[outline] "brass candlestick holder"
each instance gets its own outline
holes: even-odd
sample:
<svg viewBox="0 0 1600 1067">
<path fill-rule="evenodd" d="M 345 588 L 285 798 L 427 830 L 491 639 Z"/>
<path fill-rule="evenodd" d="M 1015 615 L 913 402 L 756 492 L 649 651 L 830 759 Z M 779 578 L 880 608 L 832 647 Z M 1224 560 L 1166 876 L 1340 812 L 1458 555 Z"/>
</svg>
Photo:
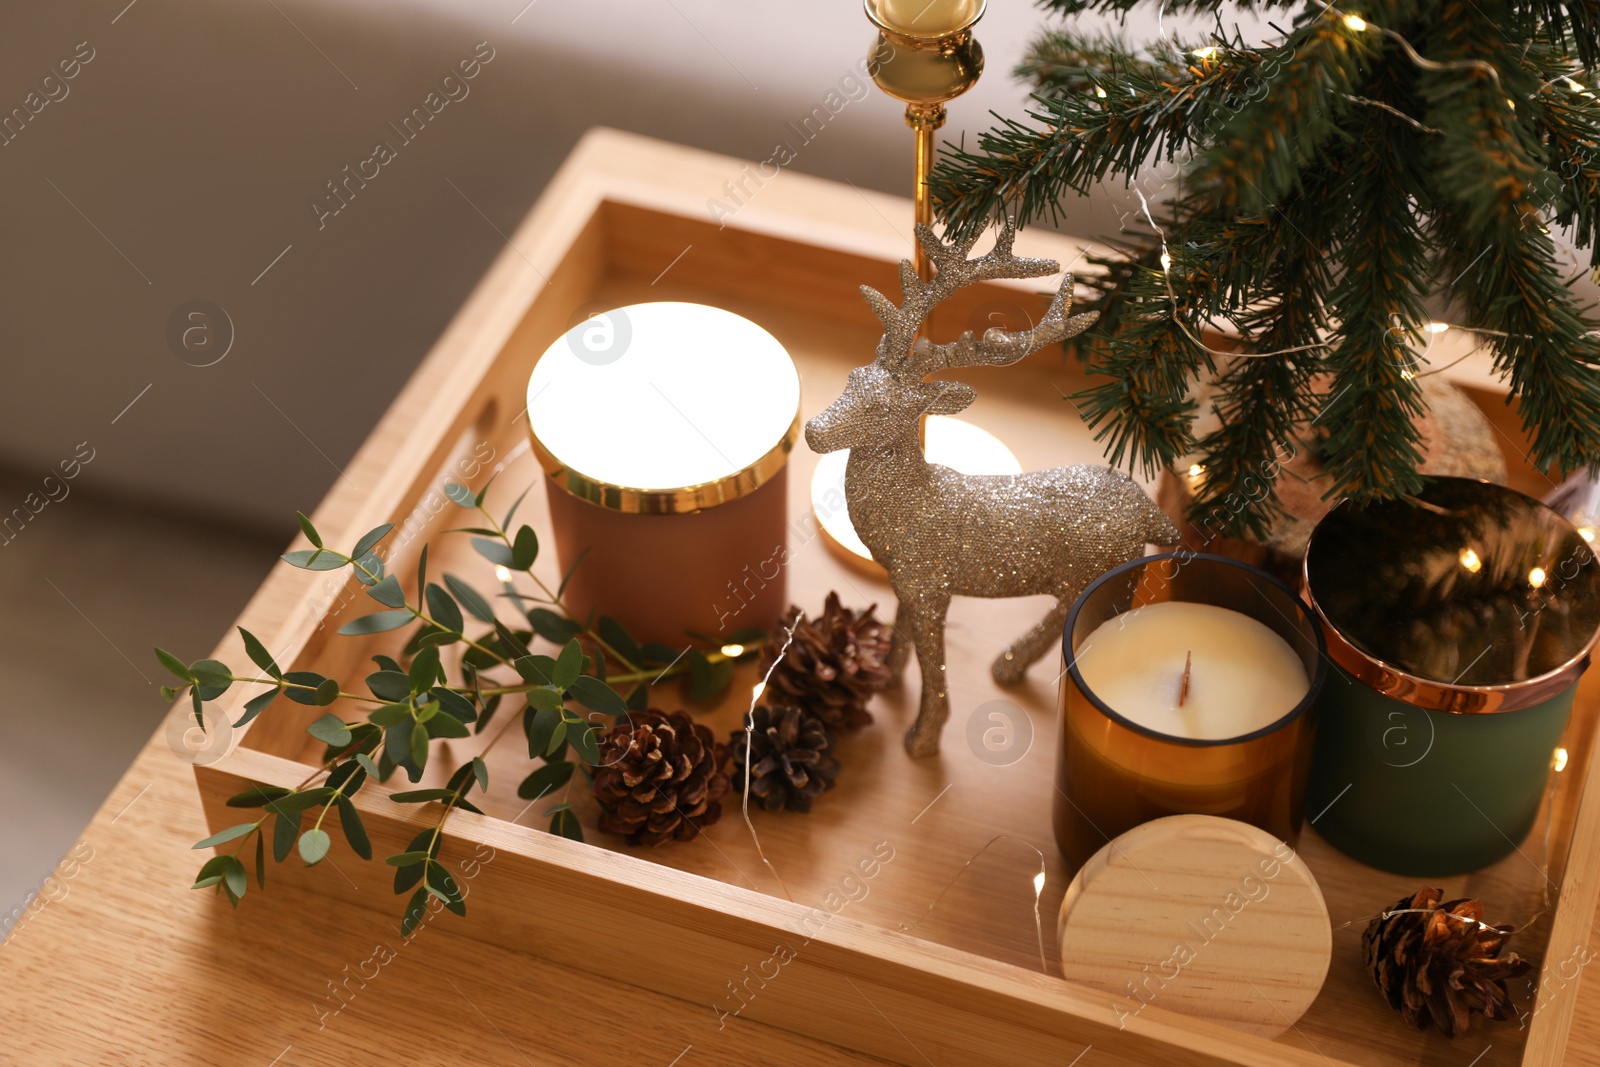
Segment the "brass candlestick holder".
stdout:
<svg viewBox="0 0 1600 1067">
<path fill-rule="evenodd" d="M 969 90 L 978 80 L 983 70 L 983 53 L 971 30 L 986 10 L 986 0 L 863 0 L 866 13 L 879 32 L 868 57 L 875 83 L 890 96 L 906 104 L 905 120 L 915 133 L 915 222 L 933 224 L 933 208 L 927 182 L 936 155 L 935 132 L 946 122 L 945 104 Z M 932 266 L 918 243 L 914 261 L 920 278 L 930 280 Z"/>
</svg>

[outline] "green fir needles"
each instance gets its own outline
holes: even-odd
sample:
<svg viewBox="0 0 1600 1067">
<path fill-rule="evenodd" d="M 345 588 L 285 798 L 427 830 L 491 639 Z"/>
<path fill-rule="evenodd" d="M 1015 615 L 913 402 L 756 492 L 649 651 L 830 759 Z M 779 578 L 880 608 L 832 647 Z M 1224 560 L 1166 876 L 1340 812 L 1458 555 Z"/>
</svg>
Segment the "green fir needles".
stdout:
<svg viewBox="0 0 1600 1067">
<path fill-rule="evenodd" d="M 930 180 L 937 208 L 952 233 L 967 234 L 1003 214 L 1055 220 L 1068 197 L 1117 179 L 1136 189 L 1141 219 L 1096 282 L 1101 323 L 1079 341 L 1094 383 L 1074 398 L 1113 462 L 1155 471 L 1196 453 L 1206 469 L 1196 509 L 1228 516 L 1233 532 L 1264 533 L 1279 510 L 1267 486 L 1313 424 L 1329 497 L 1387 498 L 1419 488 L 1422 354 L 1434 304 L 1487 345 L 1525 420 L 1534 464 L 1546 469 L 1600 468 L 1600 346 L 1593 317 L 1575 301 L 1548 227 L 1570 227 L 1578 247 L 1594 249 L 1600 225 L 1600 102 L 1590 88 L 1600 56 L 1600 8 L 1509 0 L 1352 0 L 1348 5 L 1242 4 L 1284 10 L 1293 21 L 1273 44 L 1257 47 L 1219 32 L 1208 43 L 1134 50 L 1116 39 L 1056 28 L 1042 35 L 1017 71 L 1037 89 L 1025 120 L 1005 119 L 979 137 L 976 151 L 951 145 Z M 1216 375 L 1220 428 L 1196 440 L 1194 384 Z M 1054 12 L 1127 11 L 1138 0 L 1046 0 Z M 1219 13 L 1218 0 L 1166 0 L 1167 11 Z"/>
</svg>

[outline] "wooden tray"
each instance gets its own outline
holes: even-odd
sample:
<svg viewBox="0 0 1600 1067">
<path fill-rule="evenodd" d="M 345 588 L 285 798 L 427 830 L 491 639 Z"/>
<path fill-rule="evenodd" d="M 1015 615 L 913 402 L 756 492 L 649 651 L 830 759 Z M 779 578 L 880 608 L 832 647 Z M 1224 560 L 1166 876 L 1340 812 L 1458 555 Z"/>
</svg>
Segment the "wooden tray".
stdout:
<svg viewBox="0 0 1600 1067">
<path fill-rule="evenodd" d="M 1457 1044 L 1409 1031 L 1381 1002 L 1359 964 L 1359 936 L 1368 916 L 1414 889 L 1414 882 L 1367 869 L 1331 850 L 1308 828 L 1300 850 L 1322 885 L 1335 925 L 1335 963 L 1314 1009 L 1278 1041 L 1266 1041 L 1150 1006 L 1118 1027 L 1120 1002 L 1058 979 L 1053 920 L 1067 881 L 1049 829 L 1056 729 L 1054 660 L 1038 664 L 1019 688 L 996 688 L 986 666 L 1000 647 L 1039 618 L 1047 600 L 957 601 L 948 627 L 953 713 L 941 758 L 910 761 L 899 739 L 913 712 L 917 681 L 876 701 L 877 724 L 841 742 L 841 784 L 807 816 L 756 814 L 756 828 L 793 901 L 763 868 L 736 809 L 695 842 L 640 853 L 595 832 L 593 805 L 573 791 L 590 844 L 550 837 L 514 793 L 529 764 L 510 744 L 494 752 L 487 815 L 457 814 L 448 827 L 457 857 L 487 845 L 495 857 L 470 884 L 468 918 L 440 917 L 470 936 L 704 1006 L 709 1032 L 753 1018 L 898 1064 L 1072 1063 L 1092 1046 L 1094 1064 L 1255 1065 L 1545 1064 L 1559 1062 L 1576 996 L 1552 994 L 1524 1023 L 1484 1027 Z M 492 586 L 487 565 L 446 529 L 460 521 L 440 490 L 470 456 L 502 469 L 496 492 L 506 500 L 541 477 L 527 449 L 521 397 L 533 360 L 589 306 L 677 298 L 719 304 L 761 323 L 787 346 L 801 370 L 806 417 L 835 398 L 849 369 L 870 359 L 879 328 L 855 289 L 862 282 L 895 292 L 895 260 L 909 253 L 907 202 L 789 173 L 768 181 L 720 228 L 706 205 L 741 175 L 741 162 L 609 131 L 594 131 L 578 147 L 316 515 L 326 540 L 344 546 L 381 521 L 400 523 L 389 562 L 401 576 L 426 540 L 435 573 L 447 569 Z M 1588 779 L 1596 693 L 1593 678 L 1584 685 L 1545 819 L 1509 860 L 1445 887 L 1486 899 L 1494 918 L 1538 921 L 1514 943 L 1522 954 L 1561 965 L 1583 944 L 1595 900 L 1596 804 L 1579 805 Z M 393 638 L 336 638 L 339 622 L 372 609 L 353 585 L 279 565 L 240 619 L 287 662 L 354 682 Z M 964 373 L 980 394 L 968 417 L 1006 439 L 1026 468 L 1098 460 L 1099 451 L 1061 396 L 1078 388 L 1080 372 L 1043 352 L 1022 366 Z M 277 701 L 224 760 L 196 772 L 212 829 L 238 821 L 222 800 L 254 783 L 296 786 L 321 748 L 303 729 L 323 711 Z M 806 493 L 816 457 L 802 447 L 792 457 L 790 599 L 815 612 L 828 590 L 892 615 L 890 590 L 837 561 L 811 523 Z M 965 290 L 931 326 L 937 336 L 1044 307 L 1049 279 Z M 967 717 L 988 700 L 1011 700 L 1034 735 L 1026 757 L 1006 768 L 979 761 L 964 740 Z M 433 813 L 391 804 L 374 785 L 357 797 L 378 857 L 399 851 Z M 293 861 L 272 871 L 347 906 L 399 915 L 401 899 Z M 1084 243 L 1030 230 L 1019 237 L 1019 252 L 1074 262 Z M 723 735 L 739 723 L 753 681 L 748 666 L 708 722 Z M 534 491 L 522 511 L 550 544 L 543 490 Z M 431 762 L 430 782 L 473 751 L 466 740 Z M 217 655 L 244 664 L 243 647 L 231 636 Z M 1033 883 L 1044 867 L 1040 939 Z M 362 863 L 337 843 L 332 867 Z"/>
</svg>

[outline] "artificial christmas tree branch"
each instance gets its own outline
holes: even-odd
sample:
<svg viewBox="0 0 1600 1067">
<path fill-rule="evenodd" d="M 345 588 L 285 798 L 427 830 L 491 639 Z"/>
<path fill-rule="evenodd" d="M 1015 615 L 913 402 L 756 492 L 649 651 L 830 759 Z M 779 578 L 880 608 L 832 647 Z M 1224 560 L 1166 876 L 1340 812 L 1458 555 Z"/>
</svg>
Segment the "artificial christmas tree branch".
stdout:
<svg viewBox="0 0 1600 1067">
<path fill-rule="evenodd" d="M 1352 122 L 1371 122 L 1378 116 L 1354 115 L 1350 99 L 1361 82 L 1360 68 L 1374 57 L 1376 42 L 1371 34 L 1351 32 L 1340 19 L 1323 17 L 1291 33 L 1269 71 L 1267 92 L 1256 91 L 1211 137 L 1192 167 L 1190 177 L 1195 193 L 1211 200 L 1213 213 L 1254 213 L 1268 208 L 1292 188 L 1305 168 Z M 1364 95 L 1394 105 L 1379 92 L 1364 91 Z"/>
<path fill-rule="evenodd" d="M 1134 175 L 1148 160 L 1169 162 L 1197 147 L 1200 131 L 1217 128 L 1237 105 L 1265 85 L 1260 69 L 1276 61 L 1267 51 L 1240 50 L 1237 64 L 1226 70 L 1216 66 L 1197 76 L 1202 65 L 1186 64 L 1176 46 L 1158 49 L 1156 61 L 1147 61 L 1116 42 L 1084 41 L 1080 52 L 1099 74 L 1064 70 L 1034 97 L 1037 108 L 1028 116 L 1038 127 L 1014 119 L 980 135 L 978 152 L 969 153 L 957 148 L 946 153 L 928 182 L 940 212 L 952 228 L 946 237 L 965 238 L 984 228 L 1003 206 L 1016 215 L 1019 225 L 1045 216 L 1055 222 L 1060 202 L 1073 192 L 1085 193 L 1095 182 Z"/>
<path fill-rule="evenodd" d="M 1089 365 L 1092 385 L 1073 399 L 1115 463 L 1156 470 L 1197 452 L 1205 471 L 1196 506 L 1214 517 L 1220 502 L 1226 532 L 1262 533 L 1277 511 L 1270 485 L 1308 423 L 1317 431 L 1324 497 L 1370 499 L 1410 494 L 1420 487 L 1422 393 L 1425 341 L 1434 324 L 1429 301 L 1448 301 L 1452 320 L 1485 341 L 1522 414 L 1537 467 L 1600 469 L 1600 347 L 1592 320 L 1570 291 L 1548 226 L 1570 225 L 1578 248 L 1593 247 L 1600 229 L 1600 109 L 1587 67 L 1600 53 L 1600 5 L 1561 7 L 1475 0 L 1384 0 L 1348 10 L 1314 3 L 1264 5 L 1294 12 L 1278 41 L 1252 47 L 1220 30 L 1200 48 L 1164 42 L 1144 50 L 1066 27 L 1044 33 L 1018 71 L 1037 88 L 1027 119 L 1003 119 L 969 150 L 953 145 L 930 180 L 937 209 L 952 232 L 969 235 L 999 215 L 1055 220 L 1071 198 L 1110 178 L 1135 186 L 1145 226 L 1124 232 L 1121 258 L 1099 257 L 1099 325 L 1076 346 Z M 1220 427 L 1195 441 L 1195 387 L 1215 376 Z M 1130 10 L 1139 0 L 1046 0 L 1060 14 Z M 1226 357 L 1202 337 L 1208 328 L 1238 335 L 1235 358 Z M 1220 14 L 1217 0 L 1177 0 L 1163 10 Z"/>
</svg>

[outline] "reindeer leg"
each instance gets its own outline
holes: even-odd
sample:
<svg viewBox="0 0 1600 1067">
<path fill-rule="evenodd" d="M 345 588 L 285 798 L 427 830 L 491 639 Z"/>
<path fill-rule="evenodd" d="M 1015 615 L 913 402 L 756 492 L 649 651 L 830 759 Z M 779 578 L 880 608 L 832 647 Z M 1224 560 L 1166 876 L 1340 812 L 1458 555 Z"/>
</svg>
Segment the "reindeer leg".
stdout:
<svg viewBox="0 0 1600 1067">
<path fill-rule="evenodd" d="M 911 638 L 917 651 L 922 685 L 917 718 L 905 734 L 905 746 L 909 754 L 915 757 L 936 755 L 939 751 L 942 729 L 949 716 L 946 664 L 944 646 L 944 632 L 949 599 L 948 595 L 933 595 L 901 609 L 901 615 L 909 615 Z"/>
<path fill-rule="evenodd" d="M 1004 685 L 1016 684 L 1021 681 L 1029 667 L 1061 642 L 1064 624 L 1074 598 L 1058 595 L 1057 603 L 1040 623 L 1010 645 L 992 664 L 991 673 L 997 683 Z"/>
<path fill-rule="evenodd" d="M 891 675 L 890 686 L 899 685 L 903 680 L 904 673 L 912 647 L 911 636 L 908 630 L 911 616 L 909 611 L 900 605 L 891 626 L 891 643 L 886 662 L 886 666 Z"/>
</svg>

